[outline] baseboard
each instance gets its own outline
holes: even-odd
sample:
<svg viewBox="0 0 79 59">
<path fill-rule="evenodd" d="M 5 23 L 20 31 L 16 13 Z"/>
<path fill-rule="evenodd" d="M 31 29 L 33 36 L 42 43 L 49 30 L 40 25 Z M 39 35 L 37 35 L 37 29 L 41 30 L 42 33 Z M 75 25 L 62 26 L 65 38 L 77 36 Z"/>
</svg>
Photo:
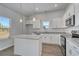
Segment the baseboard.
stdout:
<svg viewBox="0 0 79 59">
<path fill-rule="evenodd" d="M 1 51 L 13 46 L 14 45 L 10 45 L 6 46 L 2 48 L 0 48 L 0 52 Z"/>
</svg>

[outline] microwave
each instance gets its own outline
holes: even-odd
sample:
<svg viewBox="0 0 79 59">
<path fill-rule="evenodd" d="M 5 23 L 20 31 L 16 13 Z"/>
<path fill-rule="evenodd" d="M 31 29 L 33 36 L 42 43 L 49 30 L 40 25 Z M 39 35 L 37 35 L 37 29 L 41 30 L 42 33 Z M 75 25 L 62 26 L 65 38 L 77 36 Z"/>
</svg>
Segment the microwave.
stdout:
<svg viewBox="0 0 79 59">
<path fill-rule="evenodd" d="M 75 15 L 73 15 L 67 19 L 66 20 L 66 26 L 75 26 Z"/>
</svg>

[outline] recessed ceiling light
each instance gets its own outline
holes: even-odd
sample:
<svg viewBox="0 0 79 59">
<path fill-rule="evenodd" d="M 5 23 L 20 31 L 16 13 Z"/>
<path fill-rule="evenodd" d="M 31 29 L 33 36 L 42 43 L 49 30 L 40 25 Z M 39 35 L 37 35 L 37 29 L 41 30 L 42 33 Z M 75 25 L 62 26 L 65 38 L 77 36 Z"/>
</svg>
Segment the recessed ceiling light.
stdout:
<svg viewBox="0 0 79 59">
<path fill-rule="evenodd" d="M 59 4 L 54 4 L 54 7 L 57 7 L 58 5 Z"/>
<path fill-rule="evenodd" d="M 34 9 L 38 11 L 39 9 L 40 8 L 36 8 Z"/>
</svg>

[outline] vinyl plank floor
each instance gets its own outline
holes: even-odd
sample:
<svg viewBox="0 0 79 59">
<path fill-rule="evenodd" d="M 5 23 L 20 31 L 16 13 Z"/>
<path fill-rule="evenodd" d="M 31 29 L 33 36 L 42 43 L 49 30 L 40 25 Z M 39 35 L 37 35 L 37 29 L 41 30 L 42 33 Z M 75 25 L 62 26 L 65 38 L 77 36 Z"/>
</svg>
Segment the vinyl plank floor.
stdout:
<svg viewBox="0 0 79 59">
<path fill-rule="evenodd" d="M 45 44 L 43 44 L 42 49 L 42 56 L 62 56 L 62 54 L 59 46 L 57 45 Z M 2 51 L 0 51 L 0 56 L 20 56 L 18 55 L 14 55 L 14 47 L 9 47 L 11 48 L 8 48 Z"/>
<path fill-rule="evenodd" d="M 15 48 L 12 47 L 8 48 L 4 50 L 0 51 L 0 56 L 14 56 L 14 49 Z"/>
<path fill-rule="evenodd" d="M 63 56 L 63 55 L 59 46 L 58 45 L 48 44 L 43 44 L 42 52 L 42 56 Z"/>
</svg>

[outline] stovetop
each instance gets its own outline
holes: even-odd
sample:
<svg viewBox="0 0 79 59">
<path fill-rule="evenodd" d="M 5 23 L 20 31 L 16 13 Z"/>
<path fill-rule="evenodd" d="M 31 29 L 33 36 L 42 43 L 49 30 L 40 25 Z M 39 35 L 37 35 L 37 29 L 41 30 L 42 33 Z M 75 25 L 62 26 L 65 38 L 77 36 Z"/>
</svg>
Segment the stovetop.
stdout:
<svg viewBox="0 0 79 59">
<path fill-rule="evenodd" d="M 72 38 L 79 38 L 79 34 L 72 34 Z"/>
</svg>

